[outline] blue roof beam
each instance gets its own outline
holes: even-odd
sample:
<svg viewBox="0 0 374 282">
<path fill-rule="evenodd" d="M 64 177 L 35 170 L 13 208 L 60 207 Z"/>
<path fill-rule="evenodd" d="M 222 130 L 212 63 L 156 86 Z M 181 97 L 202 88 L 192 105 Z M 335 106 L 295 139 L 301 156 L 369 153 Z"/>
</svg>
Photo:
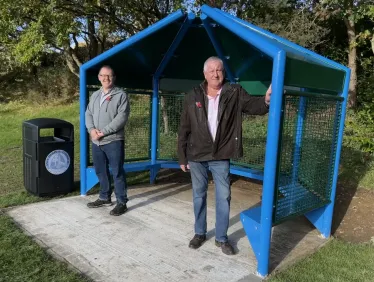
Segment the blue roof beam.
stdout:
<svg viewBox="0 0 374 282">
<path fill-rule="evenodd" d="M 240 24 L 257 33 L 266 36 L 267 38 L 275 40 L 283 44 L 292 49 L 305 58 L 306 58 L 306 54 L 307 55 L 314 58 L 315 60 L 320 62 L 321 64 L 329 66 L 341 70 L 346 71 L 349 69 L 344 66 L 326 58 L 311 51 L 305 48 L 287 40 L 275 34 L 270 33 L 270 32 L 252 24 L 220 10 L 216 8 L 214 10 L 218 12 L 219 14 L 224 16 L 235 21 Z"/>
<path fill-rule="evenodd" d="M 91 60 L 82 65 L 81 67 L 84 71 L 90 68 L 100 64 L 104 61 L 115 55 L 121 51 L 140 41 L 145 38 L 151 34 L 160 30 L 172 23 L 183 18 L 185 15 L 181 10 L 177 10 L 177 11 L 169 15 L 163 19 L 141 31 L 124 41 L 110 49 Z"/>
<path fill-rule="evenodd" d="M 248 70 L 255 62 L 259 60 L 263 57 L 262 53 L 258 54 L 255 54 L 253 55 L 249 58 L 245 58 L 242 63 L 238 68 L 236 72 L 237 77 L 239 77 L 240 79 L 241 74 L 242 74 Z"/>
<path fill-rule="evenodd" d="M 226 17 L 222 17 L 222 14 L 207 5 L 203 5 L 201 8 L 202 13 L 209 17 L 222 26 L 226 28 L 231 32 L 241 38 L 247 42 L 255 48 L 257 48 L 259 52 L 262 52 L 272 58 L 275 58 L 281 49 L 276 47 L 272 44 L 265 38 L 264 38 L 253 31 L 234 21 L 233 21 Z"/>
<path fill-rule="evenodd" d="M 203 23 L 205 29 L 212 43 L 215 50 L 219 57 L 223 62 L 224 67 L 230 82 L 235 83 L 239 80 L 235 77 L 232 71 L 229 66 L 228 61 L 229 58 L 223 53 L 223 49 L 219 41 L 217 40 L 215 35 L 210 24 L 210 21 L 205 14 L 201 14 L 200 17 Z"/>
<path fill-rule="evenodd" d="M 166 67 L 170 60 L 173 56 L 175 51 L 184 37 L 188 29 L 195 18 L 195 16 L 193 13 L 189 13 L 185 19 L 173 41 L 168 50 L 164 56 L 157 69 L 154 75 L 154 79 L 159 79 Z"/>
</svg>

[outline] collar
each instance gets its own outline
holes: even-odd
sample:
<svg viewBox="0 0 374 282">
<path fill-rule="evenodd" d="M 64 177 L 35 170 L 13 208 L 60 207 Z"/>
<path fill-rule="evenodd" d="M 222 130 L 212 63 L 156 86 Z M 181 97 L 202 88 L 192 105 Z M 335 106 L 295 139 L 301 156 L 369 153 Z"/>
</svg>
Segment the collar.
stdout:
<svg viewBox="0 0 374 282">
<path fill-rule="evenodd" d="M 105 93 L 103 87 L 100 88 L 102 96 L 103 95 L 104 96 L 109 95 L 114 88 L 114 85 L 113 87 L 109 89 L 107 93 Z"/>
<path fill-rule="evenodd" d="M 222 87 L 217 91 L 217 95 L 214 97 L 212 97 L 208 95 L 206 95 L 209 100 L 214 99 L 215 99 L 221 94 L 222 88 Z"/>
</svg>

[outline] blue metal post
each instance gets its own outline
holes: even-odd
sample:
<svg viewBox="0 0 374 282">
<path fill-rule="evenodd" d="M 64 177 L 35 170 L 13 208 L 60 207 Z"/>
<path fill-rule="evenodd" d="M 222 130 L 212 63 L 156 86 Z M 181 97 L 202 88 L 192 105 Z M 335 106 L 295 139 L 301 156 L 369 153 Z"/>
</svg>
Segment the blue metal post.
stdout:
<svg viewBox="0 0 374 282">
<path fill-rule="evenodd" d="M 255 252 L 258 263 L 258 274 L 264 276 L 268 274 L 271 236 L 273 206 L 274 196 L 274 189 L 276 181 L 276 175 L 278 150 L 283 92 L 283 86 L 286 56 L 285 52 L 272 44 L 266 39 L 260 36 L 255 32 L 250 30 L 237 22 L 231 20 L 208 6 L 203 5 L 201 11 L 216 22 L 223 26 L 253 46 L 257 48 L 273 59 L 272 86 L 272 97 L 269 115 L 268 130 L 265 161 L 265 167 L 263 191 L 263 197 L 261 209 L 251 210 L 241 213 L 241 219 L 247 235 Z"/>
<path fill-rule="evenodd" d="M 85 122 L 85 114 L 87 103 L 87 95 L 86 74 L 86 70 L 81 67 L 80 70 L 80 185 L 81 195 L 86 195 L 87 191 L 86 178 L 86 174 L 88 154 L 87 142 L 88 142 L 86 129 Z"/>
<path fill-rule="evenodd" d="M 302 130 L 306 113 L 306 97 L 302 96 L 300 98 L 299 104 L 298 115 L 296 132 L 295 141 L 295 147 L 293 159 L 292 179 L 292 183 L 295 184 L 297 183 L 298 173 L 299 164 L 300 158 L 300 153 L 302 144 L 303 130 Z"/>
<path fill-rule="evenodd" d="M 151 141 L 151 161 L 152 167 L 150 170 L 150 184 L 154 183 L 160 166 L 156 166 L 157 160 L 158 147 L 157 145 L 159 122 L 158 124 L 159 102 L 159 95 L 158 97 L 159 89 L 159 80 L 164 70 L 174 54 L 175 51 L 179 45 L 195 17 L 194 13 L 189 13 L 165 55 L 159 65 L 154 75 L 153 80 L 152 110 L 152 118 Z"/>
<path fill-rule="evenodd" d="M 346 67 L 346 74 L 344 86 L 342 95 L 344 99 L 342 106 L 342 110 L 339 129 L 339 133 L 337 143 L 336 153 L 334 163 L 334 171 L 333 178 L 331 195 L 330 197 L 331 203 L 326 206 L 316 210 L 310 212 L 305 215 L 314 225 L 321 233 L 323 237 L 328 238 L 331 234 L 331 229 L 335 198 L 336 196 L 336 189 L 338 177 L 340 157 L 341 151 L 344 132 L 344 123 L 345 119 L 348 96 L 350 77 L 350 69 Z"/>
<path fill-rule="evenodd" d="M 279 51 L 273 62 L 272 81 L 272 90 L 271 103 L 269 113 L 265 161 L 263 189 L 261 212 L 261 235 L 260 252 L 258 262 L 258 273 L 262 276 L 268 275 L 271 237 L 272 219 L 273 213 L 274 191 L 276 183 L 277 169 L 277 157 L 279 153 L 278 149 L 281 126 L 281 117 L 283 94 L 283 89 L 286 55 L 284 51 Z"/>
<path fill-rule="evenodd" d="M 151 164 L 152 166 L 156 165 L 157 157 L 157 143 L 158 121 L 158 108 L 159 100 L 158 96 L 159 90 L 159 81 L 158 79 L 154 77 L 153 80 L 153 84 L 152 105 L 152 111 L 151 138 Z M 150 171 L 151 174 L 150 179 L 151 185 L 154 181 L 156 176 L 155 175 L 155 169 L 152 167 Z"/>
<path fill-rule="evenodd" d="M 237 82 L 233 73 L 230 68 L 226 57 L 223 52 L 223 49 L 221 45 L 214 35 L 214 33 L 210 25 L 210 23 L 205 14 L 201 14 L 200 17 L 206 30 L 209 37 L 219 57 L 223 62 L 226 73 L 231 83 L 235 83 Z"/>
</svg>

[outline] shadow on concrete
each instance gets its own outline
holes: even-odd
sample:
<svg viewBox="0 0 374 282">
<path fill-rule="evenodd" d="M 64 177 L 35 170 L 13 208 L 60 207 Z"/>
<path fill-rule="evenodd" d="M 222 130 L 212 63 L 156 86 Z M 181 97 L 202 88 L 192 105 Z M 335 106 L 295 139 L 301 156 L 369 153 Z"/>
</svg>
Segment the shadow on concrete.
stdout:
<svg viewBox="0 0 374 282">
<path fill-rule="evenodd" d="M 145 206 L 164 199 L 168 197 L 174 196 L 178 194 L 191 189 L 191 185 L 187 184 L 181 187 L 182 186 L 181 185 L 176 183 L 171 185 L 150 191 L 147 191 L 143 193 L 130 197 L 129 196 L 129 201 L 136 198 L 146 197 L 162 192 L 166 191 L 171 190 L 171 191 L 152 197 L 143 202 L 137 204 L 129 207 L 128 211 Z M 181 188 L 175 189 L 177 187 Z"/>
</svg>

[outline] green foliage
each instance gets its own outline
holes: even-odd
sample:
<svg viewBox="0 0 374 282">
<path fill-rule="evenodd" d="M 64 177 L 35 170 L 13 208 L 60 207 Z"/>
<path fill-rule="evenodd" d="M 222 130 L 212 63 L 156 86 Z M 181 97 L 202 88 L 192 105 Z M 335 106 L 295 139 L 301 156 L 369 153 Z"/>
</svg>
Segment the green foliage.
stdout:
<svg viewBox="0 0 374 282">
<path fill-rule="evenodd" d="M 34 103 L 41 103 L 50 102 L 56 99 L 63 99 L 70 101 L 78 96 L 78 79 L 62 65 L 55 65 L 57 66 L 33 68 L 30 71 L 16 72 L 12 78 L 6 81 L 0 83 L 2 90 L 0 94 L 0 102 L 7 102 L 17 100 L 25 100 Z"/>
<path fill-rule="evenodd" d="M 100 54 L 115 43 L 147 27 L 181 6 L 181 0 L 151 1 L 153 0 L 141 1 L 46 1 L 22 0 L 18 1 L 6 0 L 0 0 L 0 51 L 5 52 L 3 59 L 0 55 L 0 60 L 12 59 L 15 65 L 25 66 L 40 64 L 43 54 L 57 52 L 66 57 L 69 69 L 78 76 L 78 68 L 85 60 L 90 59 Z M 84 45 L 89 51 L 90 58 L 80 58 L 78 51 L 79 44 Z M 85 40 L 83 44 L 77 41 Z"/>
<path fill-rule="evenodd" d="M 359 106 L 357 110 L 352 110 L 347 113 L 345 132 L 344 144 L 348 146 L 359 150 L 365 153 L 374 154 L 374 76 L 373 63 L 365 65 L 366 64 L 361 65 L 361 69 L 358 86 L 358 102 Z"/>
<path fill-rule="evenodd" d="M 27 30 L 23 33 L 21 35 L 19 39 L 19 44 L 15 45 L 14 48 L 13 55 L 17 58 L 20 65 L 28 65 L 29 63 L 36 64 L 40 62 L 41 55 L 45 48 L 45 42 L 44 35 L 42 31 L 42 26 L 40 21 L 36 22 L 32 22 Z"/>
<path fill-rule="evenodd" d="M 374 154 L 374 117 L 372 109 L 365 109 L 359 111 L 355 113 L 351 112 L 347 115 L 345 126 L 345 131 L 344 144 L 349 147 L 371 154 Z"/>
</svg>

